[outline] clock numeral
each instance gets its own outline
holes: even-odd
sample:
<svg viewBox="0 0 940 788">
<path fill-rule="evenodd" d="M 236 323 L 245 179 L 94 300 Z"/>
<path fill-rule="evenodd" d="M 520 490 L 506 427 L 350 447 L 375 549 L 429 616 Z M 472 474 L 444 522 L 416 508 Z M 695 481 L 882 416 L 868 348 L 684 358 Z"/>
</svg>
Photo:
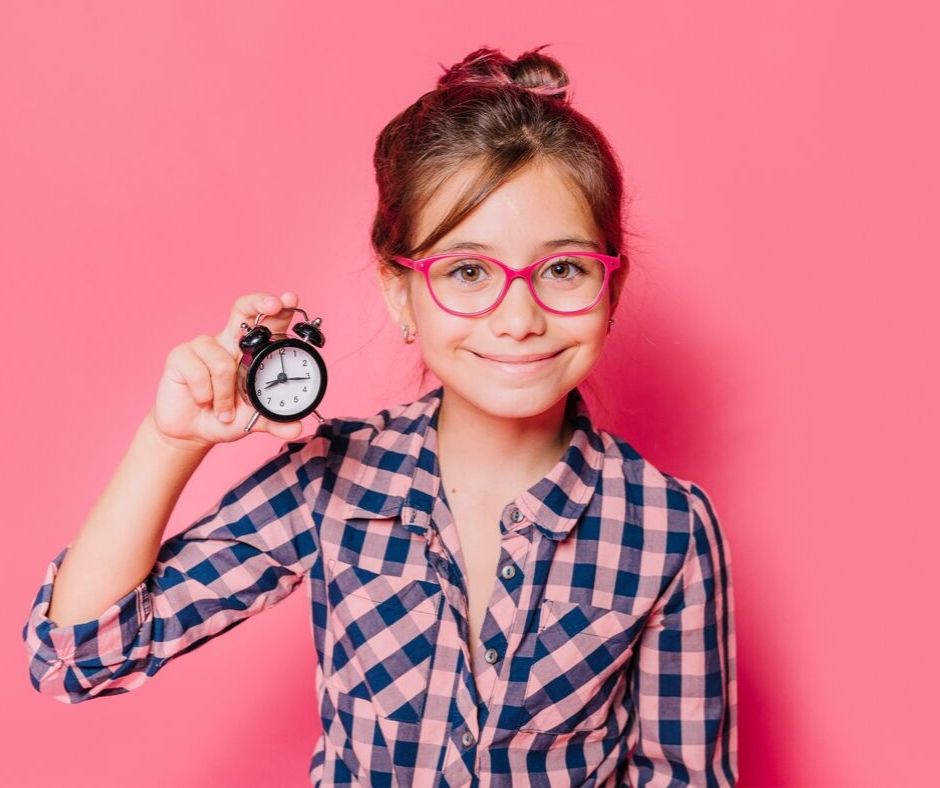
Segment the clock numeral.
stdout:
<svg viewBox="0 0 940 788">
<path fill-rule="evenodd" d="M 307 373 L 307 378 L 309 379 L 311 376 L 310 372 Z"/>
<path fill-rule="evenodd" d="M 284 402 L 282 399 L 280 402 L 280 406 L 284 406 Z"/>
<path fill-rule="evenodd" d="M 307 361 L 308 360 L 304 359 L 302 365 L 303 366 L 307 366 Z"/>
<path fill-rule="evenodd" d="M 268 405 L 271 401 L 271 397 L 268 397 L 267 400 Z"/>
<path fill-rule="evenodd" d="M 299 401 L 297 396 L 294 396 L 293 399 L 294 402 L 298 402 Z"/>
<path fill-rule="evenodd" d="M 284 348 L 282 348 L 278 351 L 280 355 L 284 355 L 286 353 L 286 349 Z"/>
<path fill-rule="evenodd" d="M 307 387 L 303 387 L 303 391 L 305 392 L 307 391 Z"/>
<path fill-rule="evenodd" d="M 257 391 L 258 395 L 262 395 L 263 394 L 262 389 L 258 388 Z"/>
<path fill-rule="evenodd" d="M 264 369 L 264 363 L 260 363 L 262 364 L 259 364 L 259 371 Z"/>
</svg>

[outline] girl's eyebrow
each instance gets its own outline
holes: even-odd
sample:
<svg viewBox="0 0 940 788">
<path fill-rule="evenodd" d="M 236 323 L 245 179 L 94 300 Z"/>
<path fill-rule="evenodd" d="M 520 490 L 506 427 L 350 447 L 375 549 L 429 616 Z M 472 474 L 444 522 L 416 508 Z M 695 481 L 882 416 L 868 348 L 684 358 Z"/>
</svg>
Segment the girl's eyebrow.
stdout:
<svg viewBox="0 0 940 788">
<path fill-rule="evenodd" d="M 548 249 L 556 249 L 564 247 L 577 246 L 587 247 L 597 251 L 601 251 L 600 245 L 591 240 L 576 236 L 572 236 L 544 242 L 541 248 Z M 473 249 L 486 252 L 492 250 L 491 246 L 470 241 L 455 241 L 439 249 L 436 253 L 444 252 L 456 249 Z"/>
</svg>

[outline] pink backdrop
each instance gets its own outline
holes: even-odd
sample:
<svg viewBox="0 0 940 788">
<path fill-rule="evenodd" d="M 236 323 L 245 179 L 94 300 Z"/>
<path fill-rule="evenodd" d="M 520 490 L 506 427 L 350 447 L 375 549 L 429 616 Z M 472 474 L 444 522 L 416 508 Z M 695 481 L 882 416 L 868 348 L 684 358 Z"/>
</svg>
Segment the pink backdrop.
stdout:
<svg viewBox="0 0 940 788">
<path fill-rule="evenodd" d="M 547 2 L 448 4 L 426 0 L 406 3 L 0 3 L 0 237 L 8 363 L 3 399 L 4 520 L 2 640 L 4 743 L 0 782 L 13 786 L 301 786 L 320 727 L 314 701 L 314 654 L 304 592 L 185 657 L 130 694 L 68 706 L 33 693 L 19 632 L 46 563 L 76 533 L 151 403 L 167 351 L 175 344 L 221 327 L 237 294 L 296 289 L 303 305 L 323 317 L 331 382 L 321 413 L 359 415 L 416 397 L 416 346 L 407 349 L 387 315 L 371 266 L 368 234 L 375 198 L 371 158 L 375 136 L 391 117 L 433 85 L 442 68 L 484 43 L 515 54 L 544 42 L 572 73 L 575 103 L 606 131 L 621 156 L 632 193 L 635 270 L 603 363 L 596 371 L 604 402 L 588 397 L 600 425 L 622 434 L 660 468 L 702 484 L 712 497 L 732 547 L 739 647 L 741 785 L 750 786 L 940 785 L 935 765 L 937 515 L 927 496 L 936 477 L 937 377 L 936 266 L 938 108 L 930 14 L 904 4 L 594 3 Z M 197 472 L 172 518 L 167 535 L 187 525 L 279 444 L 266 434 L 215 450 Z"/>
</svg>

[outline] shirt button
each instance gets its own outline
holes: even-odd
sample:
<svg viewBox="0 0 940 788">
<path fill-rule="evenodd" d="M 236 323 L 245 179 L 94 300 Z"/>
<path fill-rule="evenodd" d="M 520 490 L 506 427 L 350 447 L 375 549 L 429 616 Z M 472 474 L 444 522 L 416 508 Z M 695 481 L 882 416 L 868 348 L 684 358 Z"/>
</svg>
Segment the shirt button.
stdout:
<svg viewBox="0 0 940 788">
<path fill-rule="evenodd" d="M 516 567 L 512 564 L 507 564 L 502 567 L 501 573 L 503 578 L 507 579 L 511 579 L 516 573 Z"/>
<path fill-rule="evenodd" d="M 487 649 L 484 656 L 486 661 L 491 664 L 495 663 L 499 657 L 498 653 L 495 649 L 491 648 Z"/>
<path fill-rule="evenodd" d="M 524 517 L 524 516 L 518 508 L 514 507 L 511 511 L 510 516 L 512 521 L 517 523 L 521 521 Z"/>
<path fill-rule="evenodd" d="M 468 730 L 463 733 L 461 738 L 462 742 L 466 747 L 472 744 L 474 740 L 473 734 Z"/>
</svg>

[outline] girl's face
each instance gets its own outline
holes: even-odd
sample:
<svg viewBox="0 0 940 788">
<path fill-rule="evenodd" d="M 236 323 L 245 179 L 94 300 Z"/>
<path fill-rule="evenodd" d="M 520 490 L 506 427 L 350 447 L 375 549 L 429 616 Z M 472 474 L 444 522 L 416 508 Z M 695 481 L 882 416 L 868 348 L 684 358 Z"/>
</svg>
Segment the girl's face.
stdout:
<svg viewBox="0 0 940 788">
<path fill-rule="evenodd" d="M 435 304 L 422 274 L 409 270 L 403 277 L 392 276 L 383 281 L 386 300 L 396 325 L 408 323 L 416 332 L 425 363 L 451 392 L 492 416 L 520 418 L 544 413 L 587 376 L 601 355 L 611 307 L 609 287 L 593 310 L 578 315 L 560 315 L 545 311 L 535 302 L 524 280 L 515 279 L 500 304 L 488 313 L 473 318 L 449 314 Z M 582 198 L 549 162 L 530 166 L 499 187 L 459 225 L 421 256 L 430 256 L 457 241 L 486 245 L 480 252 L 501 260 L 511 267 L 520 268 L 556 250 L 546 244 L 557 238 L 581 238 L 594 241 L 603 252 L 604 240 Z M 467 178 L 460 172 L 441 187 L 418 217 L 417 237 L 425 237 L 455 201 Z M 484 357 L 496 355 L 518 357 L 532 354 L 555 354 L 551 359 L 534 363 L 500 363 Z"/>
</svg>

